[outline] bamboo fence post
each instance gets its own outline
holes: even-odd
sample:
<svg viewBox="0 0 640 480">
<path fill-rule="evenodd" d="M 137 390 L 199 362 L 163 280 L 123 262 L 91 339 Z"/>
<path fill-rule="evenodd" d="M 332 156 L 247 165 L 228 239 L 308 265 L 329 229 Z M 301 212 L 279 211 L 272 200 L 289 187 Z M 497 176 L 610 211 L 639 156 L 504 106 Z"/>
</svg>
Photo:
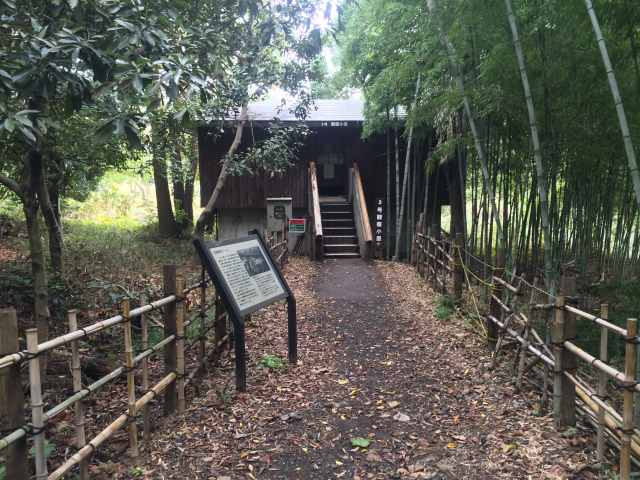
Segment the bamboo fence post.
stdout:
<svg viewBox="0 0 640 480">
<path fill-rule="evenodd" d="M 149 404 L 145 404 L 143 411 L 143 430 L 144 440 L 147 445 L 151 438 L 151 414 Z M 142 314 L 140 317 L 142 350 L 145 351 L 149 348 L 149 328 L 147 314 Z M 144 393 L 148 392 L 150 387 L 149 380 L 149 370 L 148 357 L 146 357 L 141 361 L 142 375 L 142 388 Z M 142 306 L 147 304 L 147 300 L 146 296 L 142 296 L 140 301 Z"/>
<path fill-rule="evenodd" d="M 605 432 L 606 428 L 605 415 L 605 409 L 599 406 L 597 413 L 597 419 L 598 423 L 597 432 L 597 456 L 598 462 L 602 464 L 606 461 L 605 457 L 606 443 Z M 607 395 L 607 375 L 603 370 L 598 370 L 598 379 L 597 394 L 602 402 L 606 401 Z M 600 345 L 600 360 L 606 363 L 608 360 L 608 329 L 601 326 Z M 608 304 L 601 304 L 600 317 L 608 321 Z"/>
<path fill-rule="evenodd" d="M 14 364 L 8 367 L 0 369 L 0 419 L 5 417 L 6 423 L 2 426 L 8 429 L 16 429 L 21 427 L 25 424 L 24 411 L 24 396 L 21 381 L 20 364 Z M 0 309 L 0 357 L 19 352 L 19 334 L 16 310 L 11 308 L 9 309 Z M 6 447 L 6 472 L 7 478 L 24 479 L 29 478 L 27 437 L 25 436 Z"/>
<path fill-rule="evenodd" d="M 575 339 L 575 322 L 573 322 L 573 329 L 569 317 L 565 311 L 565 297 L 560 295 L 556 297 L 555 308 L 555 315 L 551 331 L 552 340 L 555 360 L 553 390 L 554 417 L 556 428 L 562 428 L 575 425 L 575 385 L 564 375 L 565 371 L 572 372 L 575 370 L 575 357 L 568 352 L 564 347 L 564 341 Z"/>
<path fill-rule="evenodd" d="M 454 284 L 454 297 L 457 302 L 461 302 L 462 298 L 462 291 L 464 279 L 464 275 L 462 261 L 462 249 L 464 242 L 464 235 L 461 233 L 457 233 L 455 237 L 455 242 L 453 246 L 452 253 L 454 258 L 453 265 L 454 272 L 453 276 Z"/>
<path fill-rule="evenodd" d="M 181 297 L 185 288 L 185 280 L 183 276 L 179 275 L 176 279 L 176 290 L 179 296 L 176 306 L 176 360 L 177 408 L 179 413 L 183 413 L 186 409 L 185 390 L 185 358 L 184 354 L 185 342 L 184 338 L 185 334 L 184 322 L 185 320 L 185 299 Z"/>
<path fill-rule="evenodd" d="M 41 380 L 40 363 L 38 356 L 38 331 L 36 328 L 26 329 L 27 345 L 27 350 L 30 356 L 29 365 L 30 395 L 30 399 L 32 415 L 33 437 L 35 456 L 35 476 L 36 480 L 46 480 L 48 475 L 47 470 L 47 463 L 45 447 L 44 424 L 44 415 Z"/>
<path fill-rule="evenodd" d="M 633 420 L 634 410 L 634 389 L 636 377 L 637 332 L 637 319 L 627 319 L 627 334 L 625 350 L 625 387 L 623 393 L 623 427 L 621 431 L 620 470 L 620 476 L 621 480 L 629 480 L 631 472 L 631 442 L 634 424 Z"/>
<path fill-rule="evenodd" d="M 206 372 L 207 368 L 205 360 L 206 358 L 206 295 L 207 288 L 206 283 L 206 274 L 203 266 L 201 274 L 201 281 L 202 285 L 200 289 L 200 327 L 199 350 L 199 368 L 202 372 Z"/>
<path fill-rule="evenodd" d="M 164 290 L 164 296 L 170 296 L 176 294 L 176 265 L 165 265 L 163 268 Z M 176 304 L 174 302 L 165 306 L 164 319 L 164 332 L 165 338 L 176 334 Z M 165 375 L 176 371 L 176 342 L 174 341 L 165 346 L 164 351 Z M 175 411 L 177 403 L 176 382 L 172 382 L 165 390 L 164 399 L 164 414 L 166 415 Z"/>
<path fill-rule="evenodd" d="M 126 320 L 123 324 L 124 334 L 125 360 L 125 364 L 127 376 L 128 412 L 128 425 L 130 456 L 135 459 L 139 456 L 137 429 L 137 425 L 135 420 L 136 412 L 135 377 L 132 330 L 129 316 L 130 310 L 129 299 L 124 299 L 121 306 L 123 316 Z"/>
<path fill-rule="evenodd" d="M 494 352 L 497 343 L 499 332 L 498 326 L 488 317 L 486 319 L 487 339 L 489 348 Z M 502 314 L 502 310 L 500 305 L 494 298 L 490 296 L 490 315 L 497 319 L 500 319 Z M 495 284 L 491 278 L 491 287 L 487 287 L 493 291 L 495 297 L 501 298 L 502 292 L 502 286 L 496 283 Z"/>
<path fill-rule="evenodd" d="M 83 400 L 77 400 L 74 404 L 74 422 L 76 437 L 76 446 L 79 450 L 86 445 L 85 420 L 85 410 Z M 71 342 L 72 350 L 72 370 L 73 388 L 75 394 L 82 390 L 82 375 L 79 348 L 79 340 L 75 340 Z M 69 310 L 68 315 L 69 332 L 78 330 L 77 314 L 77 310 Z M 80 479 L 84 480 L 89 478 L 88 464 L 88 460 L 82 460 L 79 465 L 80 471 Z"/>
</svg>

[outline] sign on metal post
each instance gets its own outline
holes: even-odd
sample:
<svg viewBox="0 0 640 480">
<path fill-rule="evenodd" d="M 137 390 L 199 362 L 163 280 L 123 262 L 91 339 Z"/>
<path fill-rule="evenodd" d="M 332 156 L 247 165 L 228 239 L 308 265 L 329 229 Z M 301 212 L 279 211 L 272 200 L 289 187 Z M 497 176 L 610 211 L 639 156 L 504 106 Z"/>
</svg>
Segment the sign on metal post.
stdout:
<svg viewBox="0 0 640 480">
<path fill-rule="evenodd" d="M 306 218 L 289 218 L 289 233 L 304 234 L 306 230 Z"/>
<path fill-rule="evenodd" d="M 234 325 L 234 336 L 236 356 L 236 386 L 239 391 L 246 391 L 245 328 L 244 320 L 247 315 L 275 302 L 286 299 L 289 307 L 288 321 L 289 333 L 289 359 L 292 364 L 297 362 L 297 325 L 295 311 L 295 298 L 259 232 L 253 230 L 248 236 L 236 239 L 219 242 L 206 242 L 199 239 L 194 239 L 194 245 L 226 308 Z"/>
</svg>

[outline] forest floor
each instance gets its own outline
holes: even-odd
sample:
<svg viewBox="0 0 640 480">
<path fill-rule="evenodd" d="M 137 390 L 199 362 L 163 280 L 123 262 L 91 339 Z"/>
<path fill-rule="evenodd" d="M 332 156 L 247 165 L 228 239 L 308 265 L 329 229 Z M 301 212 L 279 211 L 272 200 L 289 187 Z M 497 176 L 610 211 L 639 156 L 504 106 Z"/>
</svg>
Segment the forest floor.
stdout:
<svg viewBox="0 0 640 480">
<path fill-rule="evenodd" d="M 201 396 L 192 397 L 186 414 L 164 419 L 138 465 L 112 464 L 109 476 L 124 478 L 271 479 L 459 479 L 582 479 L 599 478 L 588 466 L 594 462 L 592 435 L 580 428 L 558 433 L 549 414 L 539 415 L 539 396 L 532 391 L 517 392 L 512 382 L 511 363 L 507 355 L 494 368 L 482 338 L 454 315 L 446 320 L 435 318 L 438 295 L 406 265 L 381 262 L 327 261 L 319 265 L 295 258 L 284 270 L 298 300 L 299 342 L 300 359 L 297 366 L 278 365 L 265 359 L 286 358 L 286 326 L 284 306 L 275 305 L 254 316 L 247 330 L 248 392 L 240 395 L 232 391 L 233 363 L 229 357 L 200 383 Z"/>
</svg>

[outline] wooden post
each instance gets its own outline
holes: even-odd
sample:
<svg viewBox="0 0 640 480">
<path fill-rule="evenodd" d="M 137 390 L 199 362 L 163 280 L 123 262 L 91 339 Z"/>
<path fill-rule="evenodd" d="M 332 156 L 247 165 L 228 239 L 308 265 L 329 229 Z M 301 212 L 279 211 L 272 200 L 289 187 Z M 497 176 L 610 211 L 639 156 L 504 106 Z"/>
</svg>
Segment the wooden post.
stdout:
<svg viewBox="0 0 640 480">
<path fill-rule="evenodd" d="M 151 415 L 150 406 L 147 402 L 143 409 L 143 431 L 145 444 L 148 445 L 151 439 Z M 147 314 L 142 314 L 140 317 L 142 351 L 146 351 L 149 347 L 149 324 Z M 142 375 L 142 388 L 144 393 L 148 392 L 150 387 L 149 376 L 149 370 L 148 357 L 146 357 L 141 361 Z M 140 300 L 141 305 L 147 305 L 147 300 L 146 296 L 142 296 Z"/>
<path fill-rule="evenodd" d="M 575 322 L 571 322 L 565 311 L 565 296 L 557 296 L 555 303 L 555 315 L 551 330 L 551 335 L 553 346 L 555 361 L 553 391 L 554 416 L 556 428 L 562 428 L 575 425 L 575 385 L 564 375 L 564 371 L 575 372 L 575 357 L 563 347 L 563 342 L 569 340 L 573 341 L 575 337 Z"/>
<path fill-rule="evenodd" d="M 0 370 L 0 418 L 6 419 L 6 423 L 0 426 L 10 429 L 16 429 L 24 425 L 25 421 L 24 414 L 24 396 L 21 382 L 20 367 L 17 363 Z M 24 436 L 6 448 L 6 479 L 29 479 L 27 438 Z M 9 309 L 0 309 L 0 357 L 19 352 L 19 339 L 16 310 L 11 308 Z"/>
<path fill-rule="evenodd" d="M 235 355 L 235 366 L 236 386 L 237 392 L 246 392 L 246 369 L 245 336 L 245 327 L 243 319 L 238 319 L 234 324 L 234 333 Z"/>
<path fill-rule="evenodd" d="M 177 403 L 177 408 L 179 413 L 183 413 L 186 409 L 185 388 L 185 358 L 184 354 L 185 346 L 185 329 L 184 325 L 185 319 L 185 300 L 182 296 L 185 289 L 185 278 L 181 275 L 176 278 L 176 290 L 179 297 L 176 307 L 176 375 Z"/>
<path fill-rule="evenodd" d="M 597 414 L 598 427 L 597 428 L 597 458 L 599 463 L 605 463 L 606 440 L 605 435 L 606 426 L 605 419 L 605 409 L 599 406 Z M 600 353 L 599 357 L 602 362 L 607 363 L 608 359 L 608 329 L 601 326 L 600 339 Z M 598 380 L 597 393 L 601 401 L 606 401 L 607 393 L 607 374 L 601 370 L 598 370 Z M 608 321 L 608 304 L 601 304 L 600 317 Z"/>
<path fill-rule="evenodd" d="M 457 233 L 455 237 L 455 242 L 452 251 L 452 255 L 454 259 L 453 266 L 454 271 L 453 275 L 454 287 L 454 297 L 457 302 L 461 302 L 462 298 L 462 293 L 464 278 L 464 274 L 462 261 L 462 252 L 464 244 L 464 235 L 461 233 Z"/>
<path fill-rule="evenodd" d="M 136 459 L 139 455 L 137 429 L 137 425 L 135 420 L 136 414 L 135 402 L 136 404 L 133 344 L 131 322 L 129 318 L 130 307 L 129 300 L 125 298 L 122 302 L 121 308 L 123 317 L 127 320 L 123 323 L 124 339 L 125 365 L 127 373 L 128 412 L 129 453 L 131 457 Z"/>
<path fill-rule="evenodd" d="M 176 265 L 164 265 L 163 270 L 164 295 L 168 296 L 176 294 Z M 172 303 L 165 306 L 164 317 L 164 332 L 165 338 L 172 335 L 176 335 L 176 304 Z M 164 348 L 165 375 L 176 372 L 176 342 L 169 342 Z M 176 410 L 177 402 L 177 393 L 175 381 L 166 388 L 164 396 L 164 415 L 172 413 Z"/>
<path fill-rule="evenodd" d="M 631 440 L 633 433 L 634 421 L 633 423 L 634 407 L 634 388 L 636 376 L 636 357 L 637 343 L 636 345 L 638 331 L 637 324 L 637 319 L 627 319 L 627 336 L 625 350 L 625 388 L 623 392 L 623 427 L 621 432 L 620 469 L 620 480 L 629 480 L 631 472 Z"/>
<path fill-rule="evenodd" d="M 29 361 L 30 397 L 32 416 L 32 425 L 34 430 L 33 439 L 35 454 L 35 476 L 36 480 L 46 480 L 48 476 L 45 446 L 44 423 L 44 410 L 43 405 L 40 368 L 41 364 L 38 357 L 38 331 L 36 328 L 26 329 L 27 345 L 27 350 L 31 357 Z"/>
<path fill-rule="evenodd" d="M 289 362 L 296 365 L 298 356 L 297 353 L 297 310 L 296 301 L 292 294 L 287 297 L 288 332 L 288 350 Z"/>
<path fill-rule="evenodd" d="M 82 400 L 77 400 L 74 404 L 74 422 L 76 437 L 76 446 L 79 450 L 86 445 L 85 420 L 85 408 Z M 79 348 L 79 340 L 75 340 L 71 342 L 72 350 L 72 375 L 74 394 L 82 390 L 82 375 Z M 78 330 L 77 314 L 77 310 L 69 310 L 68 315 L 69 332 Z M 80 479 L 84 480 L 89 478 L 88 464 L 87 460 L 80 461 Z"/>
</svg>

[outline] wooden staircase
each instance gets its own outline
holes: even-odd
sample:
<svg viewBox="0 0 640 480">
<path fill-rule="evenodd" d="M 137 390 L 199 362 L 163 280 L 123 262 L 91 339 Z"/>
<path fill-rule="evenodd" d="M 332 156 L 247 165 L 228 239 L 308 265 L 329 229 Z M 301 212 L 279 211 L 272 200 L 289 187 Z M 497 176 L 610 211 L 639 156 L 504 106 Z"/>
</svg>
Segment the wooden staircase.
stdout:
<svg viewBox="0 0 640 480">
<path fill-rule="evenodd" d="M 320 204 L 323 238 L 324 258 L 355 258 L 360 257 L 359 247 L 356 230 L 352 203 L 340 202 L 325 202 Z"/>
</svg>

